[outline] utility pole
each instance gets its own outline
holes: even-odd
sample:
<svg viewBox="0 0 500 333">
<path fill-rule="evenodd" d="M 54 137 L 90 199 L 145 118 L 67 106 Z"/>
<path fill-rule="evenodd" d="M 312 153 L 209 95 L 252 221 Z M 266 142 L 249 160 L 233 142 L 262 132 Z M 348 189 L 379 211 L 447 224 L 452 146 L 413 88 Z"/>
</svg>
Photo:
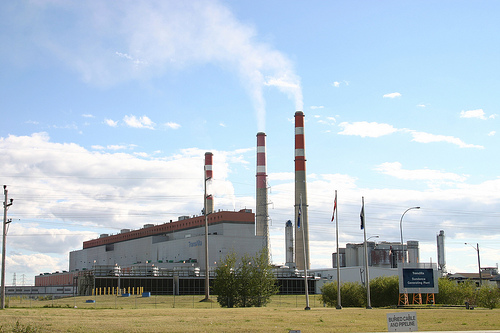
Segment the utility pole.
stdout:
<svg viewBox="0 0 500 333">
<path fill-rule="evenodd" d="M 8 186 L 4 185 L 4 195 L 5 199 L 3 204 L 4 208 L 3 224 L 3 228 L 2 251 L 2 258 L 1 281 L 1 300 L 0 309 L 5 309 L 5 264 L 6 246 L 6 242 L 7 224 L 11 222 L 11 220 L 7 221 L 7 213 L 8 207 L 12 205 L 14 199 L 10 199 L 10 201 L 8 204 L 8 192 L 7 187 Z"/>
<path fill-rule="evenodd" d="M 476 249 L 477 249 L 478 265 L 479 270 L 480 286 L 482 286 L 482 273 L 480 261 L 479 244 L 477 243 Z"/>
</svg>

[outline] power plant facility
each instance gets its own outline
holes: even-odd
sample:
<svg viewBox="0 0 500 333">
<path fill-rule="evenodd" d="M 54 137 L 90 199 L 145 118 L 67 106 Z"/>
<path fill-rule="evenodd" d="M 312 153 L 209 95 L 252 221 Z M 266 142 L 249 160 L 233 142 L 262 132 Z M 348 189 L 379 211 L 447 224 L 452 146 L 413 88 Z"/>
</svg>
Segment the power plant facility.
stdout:
<svg viewBox="0 0 500 333">
<path fill-rule="evenodd" d="M 213 154 L 209 152 L 205 153 L 204 168 L 204 186 L 205 190 L 202 214 L 198 216 L 179 216 L 177 220 L 157 225 L 143 224 L 142 228 L 134 230 L 123 229 L 117 234 L 101 234 L 99 238 L 83 242 L 83 249 L 69 252 L 69 271 L 55 274 L 42 274 L 34 278 L 36 286 L 72 285 L 77 288 L 79 294 L 87 294 L 91 287 L 122 287 L 136 285 L 147 286 L 152 292 L 180 294 L 185 293 L 203 293 L 203 278 L 208 274 L 212 279 L 213 271 L 219 262 L 232 252 L 238 257 L 248 254 L 255 254 L 265 248 L 269 254 L 271 249 L 269 230 L 267 170 L 266 161 L 266 134 L 260 131 L 257 135 L 256 160 L 256 210 L 244 209 L 237 211 L 223 211 L 215 209 L 213 196 L 207 193 L 207 184 L 213 177 Z M 295 116 L 295 224 L 288 220 L 285 225 L 286 237 L 286 265 L 274 269 L 279 281 L 281 293 L 303 293 L 305 283 L 299 271 L 310 267 L 305 158 L 304 117 L 303 111 L 296 111 Z M 309 289 L 314 290 L 314 278 L 309 283 Z"/>
<path fill-rule="evenodd" d="M 263 249 L 271 253 L 266 146 L 266 133 L 257 132 L 256 157 L 255 212 L 247 208 L 236 211 L 216 210 L 213 195 L 207 193 L 207 186 L 213 178 L 213 153 L 207 152 L 204 156 L 204 193 L 203 207 L 199 215 L 179 216 L 177 220 L 155 225 L 143 222 L 142 227 L 134 230 L 122 229 L 118 234 L 101 234 L 98 238 L 84 241 L 81 249 L 69 253 L 69 271 L 41 274 L 35 277 L 35 288 L 52 288 L 56 286 L 65 293 L 72 292 L 79 295 L 88 295 L 98 288 L 106 288 L 114 290 L 139 287 L 154 294 L 204 294 L 209 279 L 213 279 L 215 268 L 229 254 L 235 254 L 239 259 L 245 255 L 254 255 Z M 403 262 L 416 263 L 420 262 L 418 241 L 396 242 L 367 242 L 367 253 L 364 248 L 364 243 L 349 243 L 343 248 L 339 248 L 339 262 L 337 262 L 337 253 L 332 253 L 332 268 L 310 270 L 309 225 L 307 191 L 304 124 L 306 115 L 301 111 L 296 111 L 294 118 L 294 171 L 295 175 L 294 202 L 290 202 L 290 214 L 294 213 L 294 220 L 284 222 L 285 265 L 273 267 L 281 294 L 304 294 L 306 283 L 311 293 L 318 293 L 321 285 L 332 280 L 337 266 L 343 270 L 342 279 L 360 279 L 360 271 L 364 265 L 366 252 L 368 265 L 376 270 L 372 277 L 397 274 L 397 265 Z M 439 268 L 445 272 L 444 249 L 444 230 L 437 235 Z M 304 271 L 307 276 L 304 280 Z"/>
</svg>

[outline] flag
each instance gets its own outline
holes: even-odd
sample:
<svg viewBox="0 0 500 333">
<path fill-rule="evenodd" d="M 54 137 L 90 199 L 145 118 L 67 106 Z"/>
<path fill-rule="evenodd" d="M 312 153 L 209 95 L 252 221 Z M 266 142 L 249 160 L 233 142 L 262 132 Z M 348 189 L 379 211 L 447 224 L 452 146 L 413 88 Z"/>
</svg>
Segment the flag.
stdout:
<svg viewBox="0 0 500 333">
<path fill-rule="evenodd" d="M 361 226 L 361 230 L 365 229 L 364 228 L 365 219 L 364 212 L 364 204 L 363 204 L 360 214 Z"/>
<path fill-rule="evenodd" d="M 333 222 L 335 217 L 335 213 L 337 206 L 337 193 L 335 190 L 335 195 L 334 204 L 333 213 L 332 217 L 331 222 Z"/>
<path fill-rule="evenodd" d="M 297 226 L 300 230 L 301 222 L 300 224 L 301 220 L 301 203 L 298 210 L 298 217 Z"/>
</svg>

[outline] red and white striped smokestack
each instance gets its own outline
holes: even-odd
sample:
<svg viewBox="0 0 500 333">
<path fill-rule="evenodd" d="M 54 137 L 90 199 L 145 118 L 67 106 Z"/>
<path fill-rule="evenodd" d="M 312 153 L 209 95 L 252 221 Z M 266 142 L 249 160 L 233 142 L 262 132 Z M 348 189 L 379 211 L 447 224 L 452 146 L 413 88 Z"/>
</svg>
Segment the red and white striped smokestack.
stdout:
<svg viewBox="0 0 500 333">
<path fill-rule="evenodd" d="M 267 178 L 266 155 L 266 134 L 260 131 L 257 135 L 257 159 L 256 182 L 256 235 L 265 237 L 263 247 L 266 247 L 269 252 L 269 246 L 268 202 L 267 193 Z"/>
<path fill-rule="evenodd" d="M 205 155 L 205 164 L 204 168 L 205 172 L 205 181 L 210 180 L 211 180 L 213 176 L 212 165 L 213 154 L 210 152 L 206 152 Z M 213 197 L 210 193 L 206 198 L 206 204 L 207 214 L 214 212 L 214 206 Z"/>
<path fill-rule="evenodd" d="M 298 270 L 303 270 L 305 266 L 308 270 L 310 267 L 309 242 L 308 217 L 308 212 L 306 184 L 306 169 L 305 148 L 304 125 L 304 113 L 298 110 L 295 114 L 295 223 L 295 262 Z M 299 229 L 297 222 L 299 217 L 299 206 L 301 210 L 300 226 L 303 230 Z"/>
</svg>

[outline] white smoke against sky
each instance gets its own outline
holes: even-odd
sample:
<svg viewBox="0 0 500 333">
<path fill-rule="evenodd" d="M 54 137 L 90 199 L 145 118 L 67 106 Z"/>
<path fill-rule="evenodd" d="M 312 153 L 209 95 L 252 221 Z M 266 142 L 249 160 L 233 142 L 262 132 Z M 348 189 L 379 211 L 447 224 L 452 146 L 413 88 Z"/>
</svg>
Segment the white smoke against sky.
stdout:
<svg viewBox="0 0 500 333">
<path fill-rule="evenodd" d="M 265 130 L 265 103 L 263 92 L 265 87 L 276 87 L 294 101 L 296 109 L 302 110 L 302 96 L 300 79 L 295 73 L 291 61 L 282 53 L 276 50 L 270 45 L 259 41 L 255 28 L 238 20 L 229 9 L 216 1 L 176 1 L 92 1 L 78 2 L 40 1 L 35 9 L 29 8 L 31 12 L 36 10 L 36 24 L 30 23 L 34 43 L 48 50 L 68 66 L 79 73 L 86 82 L 101 86 L 109 86 L 130 80 L 160 77 L 173 70 L 182 70 L 188 67 L 205 64 L 213 64 L 237 74 L 252 100 L 256 113 L 259 132 Z M 53 17 L 47 13 L 55 7 L 65 15 Z M 64 29 L 59 28 L 63 22 Z"/>
</svg>

